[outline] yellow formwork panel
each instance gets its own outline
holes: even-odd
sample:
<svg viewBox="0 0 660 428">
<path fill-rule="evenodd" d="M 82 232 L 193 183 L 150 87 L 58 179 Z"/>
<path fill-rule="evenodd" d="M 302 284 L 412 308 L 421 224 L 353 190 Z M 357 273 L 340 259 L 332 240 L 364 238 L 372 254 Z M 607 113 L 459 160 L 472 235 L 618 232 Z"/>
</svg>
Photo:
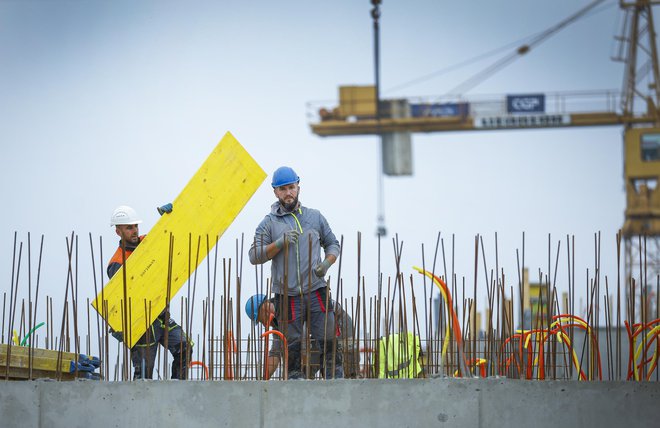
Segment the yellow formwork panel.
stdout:
<svg viewBox="0 0 660 428">
<path fill-rule="evenodd" d="M 72 362 L 75 360 L 64 358 L 59 359 L 35 356 L 33 357 L 31 362 L 30 357 L 26 355 L 10 355 L 9 364 L 7 364 L 7 354 L 0 354 L 0 366 L 4 368 L 29 368 L 30 364 L 34 370 L 68 373 L 72 372 Z"/>
<path fill-rule="evenodd" d="M 11 354 L 14 355 L 39 357 L 55 359 L 59 358 L 64 359 L 75 360 L 79 359 L 80 354 L 76 355 L 75 353 L 62 351 L 52 350 L 34 347 L 30 349 L 30 347 L 14 345 L 11 348 Z M 0 355 L 4 354 L 5 356 L 8 352 L 8 344 L 0 344 Z"/>
<path fill-rule="evenodd" d="M 123 268 L 118 271 L 98 295 L 92 305 L 107 321 L 114 331 L 129 331 L 123 335 L 126 345 L 132 347 L 147 330 L 147 320 L 152 321 L 165 309 L 169 282 L 171 300 L 215 245 L 216 239 L 224 233 L 264 180 L 267 174 L 228 131 L 173 203 L 173 212 L 163 215 L 126 262 Z M 103 298 L 107 303 L 107 319 L 101 304 Z M 123 303 L 126 296 L 129 303 L 127 308 Z"/>
</svg>

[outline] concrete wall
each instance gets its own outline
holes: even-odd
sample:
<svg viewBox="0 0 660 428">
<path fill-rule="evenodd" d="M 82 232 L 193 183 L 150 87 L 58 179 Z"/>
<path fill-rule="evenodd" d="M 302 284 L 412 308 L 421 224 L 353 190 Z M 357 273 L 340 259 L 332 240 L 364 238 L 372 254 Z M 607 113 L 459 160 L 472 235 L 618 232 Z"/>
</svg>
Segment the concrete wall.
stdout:
<svg viewBox="0 0 660 428">
<path fill-rule="evenodd" d="M 182 426 L 249 427 L 304 427 L 317 426 L 329 421 L 334 426 L 423 427 L 573 427 L 615 427 L 660 426 L 660 383 L 547 381 L 525 381 L 502 379 L 435 379 L 406 380 L 269 381 L 218 381 L 214 382 L 148 381 L 110 383 L 90 381 L 63 382 L 45 381 L 15 382 L 0 382 L 0 426 L 5 427 L 160 427 Z"/>
</svg>

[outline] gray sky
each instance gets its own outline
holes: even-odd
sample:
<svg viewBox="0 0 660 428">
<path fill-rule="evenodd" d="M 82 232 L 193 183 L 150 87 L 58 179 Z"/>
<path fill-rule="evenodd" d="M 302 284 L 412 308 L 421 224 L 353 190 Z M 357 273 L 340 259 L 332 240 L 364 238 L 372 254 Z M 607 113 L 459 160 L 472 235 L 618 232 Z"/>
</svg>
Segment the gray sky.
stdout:
<svg viewBox="0 0 660 428">
<path fill-rule="evenodd" d="M 14 231 L 24 243 L 31 232 L 34 266 L 38 236 L 45 234 L 42 293 L 61 296 L 66 280 L 66 237 L 73 231 L 80 235 L 80 264 L 89 270 L 89 234 L 103 238 L 105 261 L 116 248 L 116 236 L 108 221 L 116 205 L 131 204 L 144 218 L 143 234 L 159 219 L 155 207 L 175 198 L 227 130 L 231 132 L 270 175 L 221 240 L 220 255 L 233 258 L 235 241 L 243 232 L 248 243 L 274 197 L 268 183 L 273 170 L 283 164 L 292 166 L 301 177 L 302 204 L 320 209 L 345 244 L 344 287 L 355 287 L 357 232 L 362 232 L 363 266 L 367 287 L 376 290 L 376 191 L 379 145 L 376 137 L 319 138 L 310 132 L 306 102 L 322 99 L 334 106 L 339 84 L 373 84 L 372 24 L 369 0 L 249 2 L 209 1 L 0 1 L 0 129 L 4 209 L 1 214 L 0 276 L 9 290 Z M 516 253 L 526 232 L 526 264 L 532 272 L 547 271 L 549 232 L 554 252 L 559 239 L 563 240 L 558 287 L 566 289 L 565 235 L 575 235 L 578 285 L 583 289 L 587 270 L 594 266 L 593 234 L 601 231 L 603 273 L 616 276 L 614 235 L 623 222 L 625 199 L 622 174 L 622 128 L 603 128 L 431 134 L 413 136 L 415 176 L 385 179 L 386 225 L 391 234 L 383 243 L 383 269 L 387 276 L 394 271 L 391 238 L 395 232 L 404 243 L 403 269 L 409 276 L 412 264 L 421 264 L 421 244 L 430 255 L 440 231 L 447 247 L 454 233 L 456 238 L 456 272 L 473 285 L 475 234 L 484 234 L 489 269 L 495 267 L 494 234 L 498 233 L 499 265 L 505 268 L 511 286 L 517 289 Z M 444 94 L 497 57 L 394 92 L 391 88 L 547 29 L 588 4 L 588 0 L 414 1 L 385 0 L 381 9 L 383 97 L 428 97 Z M 613 0 L 606 7 L 570 26 L 466 95 L 470 95 L 620 89 L 624 65 L 610 60 L 621 13 Z M 92 288 L 91 275 L 83 270 L 80 277 L 80 290 Z M 481 264 L 479 289 L 485 290 Z M 245 260 L 244 275 L 253 278 Z"/>
</svg>

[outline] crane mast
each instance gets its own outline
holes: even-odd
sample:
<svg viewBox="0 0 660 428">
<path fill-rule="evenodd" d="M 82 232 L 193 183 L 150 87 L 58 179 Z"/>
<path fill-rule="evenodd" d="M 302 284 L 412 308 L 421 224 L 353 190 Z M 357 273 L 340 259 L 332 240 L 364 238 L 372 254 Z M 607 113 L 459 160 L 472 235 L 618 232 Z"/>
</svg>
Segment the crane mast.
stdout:
<svg viewBox="0 0 660 428">
<path fill-rule="evenodd" d="M 658 108 L 660 97 L 660 75 L 658 63 L 656 34 L 654 25 L 652 7 L 657 1 L 640 0 L 633 2 L 619 1 L 624 14 L 622 33 L 619 39 L 619 56 L 615 59 L 625 61 L 625 67 L 621 105 L 621 114 L 624 119 L 624 175 L 626 191 L 626 201 L 625 220 L 622 229 L 625 252 L 626 307 L 628 318 L 635 321 L 646 322 L 657 307 L 660 276 L 660 191 L 657 186 L 660 176 L 660 113 Z M 641 111 L 655 120 L 651 123 L 640 126 L 625 120 L 636 116 Z"/>
</svg>

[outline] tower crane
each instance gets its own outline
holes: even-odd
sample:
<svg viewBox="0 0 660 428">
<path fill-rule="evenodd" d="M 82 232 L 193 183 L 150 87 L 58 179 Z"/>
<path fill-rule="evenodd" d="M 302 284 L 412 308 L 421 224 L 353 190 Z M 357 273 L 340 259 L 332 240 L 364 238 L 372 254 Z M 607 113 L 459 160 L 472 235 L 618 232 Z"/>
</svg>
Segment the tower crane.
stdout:
<svg viewBox="0 0 660 428">
<path fill-rule="evenodd" d="M 378 63 L 378 21 L 380 0 L 372 0 L 375 41 L 376 85 L 361 85 L 339 86 L 339 102 L 337 106 L 319 108 L 317 120 L 311 124 L 311 131 L 319 136 L 381 135 L 382 171 L 388 175 L 412 175 L 412 155 L 411 134 L 453 131 L 484 131 L 603 126 L 622 126 L 624 130 L 624 174 L 626 194 L 625 220 L 621 230 L 625 251 L 625 276 L 627 283 L 635 274 L 639 275 L 640 310 L 636 316 L 634 306 L 626 307 L 631 319 L 644 319 L 643 311 L 649 307 L 645 292 L 660 281 L 660 192 L 658 185 L 660 177 L 660 76 L 652 6 L 660 4 L 660 0 L 619 0 L 619 6 L 624 15 L 621 34 L 616 37 L 617 45 L 615 60 L 625 62 L 622 92 L 571 92 L 515 94 L 471 100 L 458 94 L 436 98 L 431 102 L 416 103 L 406 98 L 381 99 L 379 92 Z M 546 36 L 557 31 L 601 1 L 597 0 L 566 20 L 545 32 Z M 532 43 L 517 48 L 516 54 L 522 55 L 531 48 Z"/>
</svg>

